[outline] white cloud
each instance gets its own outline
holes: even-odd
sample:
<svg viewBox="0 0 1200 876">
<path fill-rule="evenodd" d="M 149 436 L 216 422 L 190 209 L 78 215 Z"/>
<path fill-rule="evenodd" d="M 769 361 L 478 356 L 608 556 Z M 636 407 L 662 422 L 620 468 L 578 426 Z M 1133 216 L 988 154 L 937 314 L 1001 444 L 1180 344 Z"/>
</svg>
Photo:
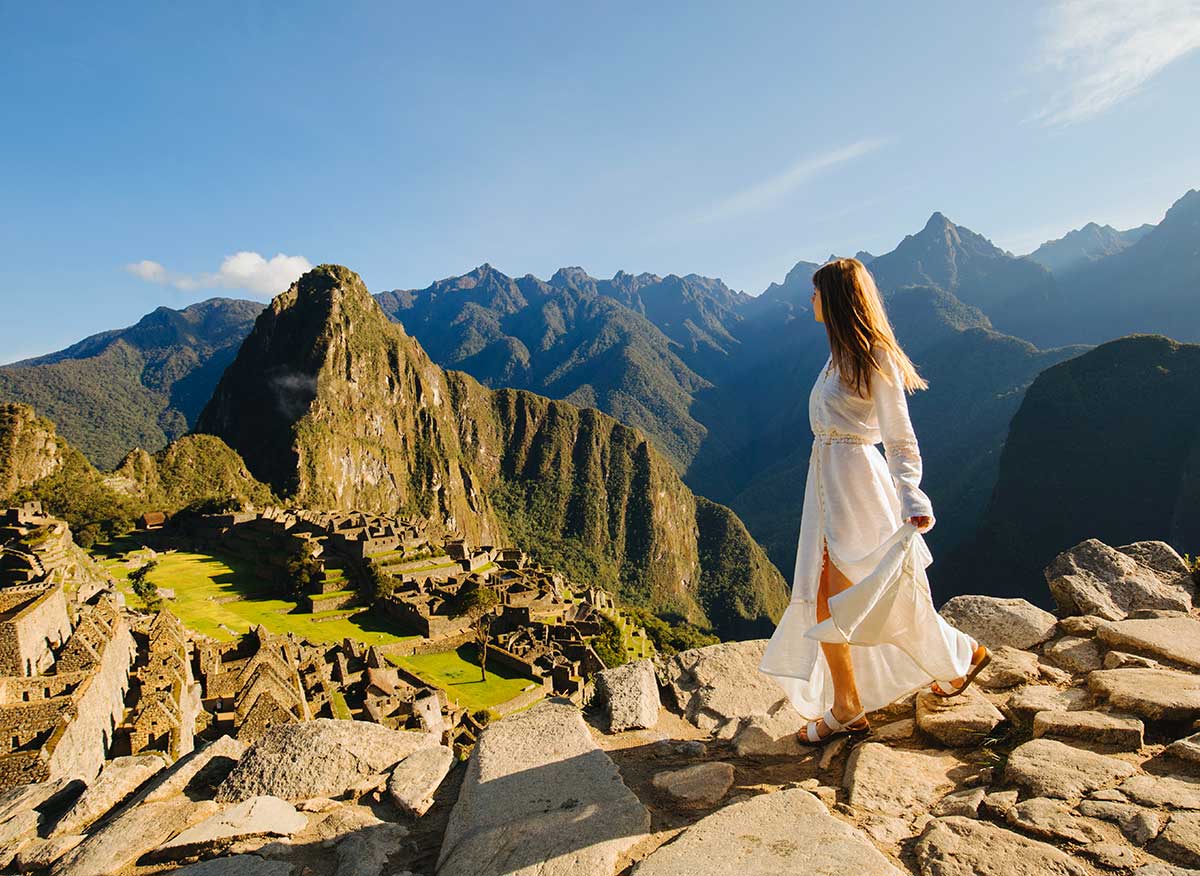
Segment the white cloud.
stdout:
<svg viewBox="0 0 1200 876">
<path fill-rule="evenodd" d="M 1061 0 L 1043 14 L 1043 39 L 1036 67 L 1043 71 L 1051 70 L 1059 83 L 1043 108 L 1029 119 L 1048 125 L 1068 125 L 1097 115 L 1136 93 L 1167 66 L 1200 47 L 1200 0 Z"/>
<path fill-rule="evenodd" d="M 725 220 L 768 207 L 828 170 L 876 150 L 889 141 L 885 138 L 871 138 L 857 141 L 846 146 L 817 155 L 804 158 L 783 172 L 754 184 L 720 200 L 690 217 L 697 222 L 709 222 Z"/>
<path fill-rule="evenodd" d="M 283 291 L 301 275 L 311 269 L 312 265 L 303 256 L 291 256 L 280 253 L 268 260 L 256 252 L 242 251 L 225 257 L 217 271 L 194 274 L 180 274 L 168 271 L 162 264 L 151 260 L 145 260 L 125 265 L 126 271 L 146 281 L 187 291 L 216 288 L 240 289 L 260 297 L 271 297 Z"/>
</svg>

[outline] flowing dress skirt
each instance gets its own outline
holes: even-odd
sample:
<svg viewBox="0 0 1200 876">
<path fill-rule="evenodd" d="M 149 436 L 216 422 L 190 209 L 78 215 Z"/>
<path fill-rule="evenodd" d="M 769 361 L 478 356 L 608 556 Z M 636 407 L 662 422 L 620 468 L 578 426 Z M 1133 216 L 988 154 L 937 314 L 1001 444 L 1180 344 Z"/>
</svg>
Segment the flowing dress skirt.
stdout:
<svg viewBox="0 0 1200 876">
<path fill-rule="evenodd" d="M 819 438 L 814 441 L 807 477 L 791 601 L 765 650 L 759 670 L 775 678 L 801 716 L 814 720 L 833 704 L 833 684 L 820 642 L 849 643 L 860 698 L 867 711 L 879 709 L 936 680 L 945 682 L 967 674 L 976 643 L 942 619 L 935 611 L 925 570 L 933 559 L 918 528 L 900 518 L 900 501 L 883 455 L 873 443 L 828 442 Z M 829 600 L 831 617 L 819 625 L 816 618 L 816 599 L 825 542 L 830 560 L 854 585 Z"/>
</svg>

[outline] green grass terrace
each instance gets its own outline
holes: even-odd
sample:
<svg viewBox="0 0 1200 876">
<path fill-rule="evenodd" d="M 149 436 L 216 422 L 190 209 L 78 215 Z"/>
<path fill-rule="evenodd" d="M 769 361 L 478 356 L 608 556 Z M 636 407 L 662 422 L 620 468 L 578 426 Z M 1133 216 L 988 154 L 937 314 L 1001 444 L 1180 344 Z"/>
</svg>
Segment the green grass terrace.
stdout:
<svg viewBox="0 0 1200 876">
<path fill-rule="evenodd" d="M 345 611 L 307 613 L 293 601 L 279 596 L 278 589 L 257 577 L 246 562 L 233 557 L 174 551 L 157 554 L 158 565 L 147 577 L 161 590 L 174 594 L 163 600 L 163 606 L 180 618 L 184 625 L 198 633 L 220 640 L 231 640 L 261 624 L 269 631 L 280 634 L 293 633 L 315 643 L 336 643 L 348 638 L 370 645 L 385 645 L 419 637 L 409 633 L 397 623 L 381 613 L 369 609 L 344 618 Z M 128 581 L 128 574 L 145 560 L 141 545 L 134 539 L 128 537 L 92 548 L 94 556 L 116 580 L 131 607 L 142 607 Z"/>
</svg>

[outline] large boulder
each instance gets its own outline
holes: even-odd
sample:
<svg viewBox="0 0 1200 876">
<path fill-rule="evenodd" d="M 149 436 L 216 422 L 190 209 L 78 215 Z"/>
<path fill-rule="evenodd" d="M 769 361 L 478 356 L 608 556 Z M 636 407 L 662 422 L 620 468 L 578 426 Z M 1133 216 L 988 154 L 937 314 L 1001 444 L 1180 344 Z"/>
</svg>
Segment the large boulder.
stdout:
<svg viewBox="0 0 1200 876">
<path fill-rule="evenodd" d="M 1188 575 L 1171 578 L 1153 567 L 1144 564 L 1128 554 L 1113 548 L 1096 539 L 1088 539 L 1060 554 L 1045 568 L 1044 575 L 1052 595 L 1062 613 L 1069 615 L 1083 614 L 1100 616 L 1108 620 L 1121 620 L 1131 612 L 1140 609 L 1169 609 L 1186 611 L 1192 607 L 1196 587 Z"/>
<path fill-rule="evenodd" d="M 391 799 L 400 809 L 410 815 L 421 816 L 429 809 L 433 802 L 433 796 L 454 763 L 454 752 L 444 744 L 418 750 L 407 757 L 394 768 L 388 780 L 387 791 Z"/>
<path fill-rule="evenodd" d="M 783 873 L 848 874 L 855 876 L 901 876 L 902 872 L 886 859 L 864 835 L 846 823 L 833 817 L 818 799 L 803 789 L 786 789 L 756 796 L 721 808 L 685 829 L 678 837 L 651 853 L 633 869 L 634 876 L 679 876 L 683 874 L 704 874 L 708 876 L 776 876 Z M 592 873 L 581 868 L 578 873 Z"/>
<path fill-rule="evenodd" d="M 239 802 L 253 797 L 267 795 L 291 800 L 340 795 L 369 777 L 388 772 L 398 763 L 418 749 L 438 745 L 440 740 L 431 734 L 413 731 L 393 730 L 370 722 L 330 719 L 318 719 L 295 724 L 278 725 L 267 730 L 247 751 L 217 790 L 216 799 L 221 802 Z"/>
<path fill-rule="evenodd" d="M 952 598 L 943 605 L 939 612 L 945 620 L 980 643 L 993 650 L 1003 646 L 1024 650 L 1028 650 L 1049 639 L 1054 633 L 1057 621 L 1054 615 L 1021 598 L 1002 598 L 980 595 L 960 595 Z"/>
<path fill-rule="evenodd" d="M 286 837 L 304 829 L 308 819 L 285 800 L 270 796 L 257 796 L 230 807 L 181 832 L 159 847 L 151 856 L 154 860 L 176 860 L 201 853 L 219 853 L 238 841 L 261 837 Z"/>
<path fill-rule="evenodd" d="M 657 723 L 660 704 L 658 686 L 653 663 L 647 659 L 635 661 L 598 673 L 596 681 L 597 690 L 604 702 L 609 719 L 609 728 L 612 733 L 626 730 L 651 728 Z"/>
<path fill-rule="evenodd" d="M 59 861 L 52 871 L 52 876 L 109 876 L 123 870 L 147 852 L 157 847 L 176 833 L 214 814 L 220 808 L 211 801 L 194 802 L 184 799 L 167 802 L 144 803 L 127 809 L 111 821 L 107 822 Z"/>
<path fill-rule="evenodd" d="M 467 766 L 459 795 L 446 827 L 437 868 L 438 876 L 534 876 L 562 876 L 579 873 L 612 876 L 622 854 L 645 837 L 650 827 L 650 814 L 624 783 L 610 757 L 596 745 L 577 707 L 568 703 L 550 700 L 492 723 L 481 733 Z"/>
<path fill-rule="evenodd" d="M 719 732 L 729 724 L 754 715 L 772 714 L 780 708 L 792 709 L 784 692 L 775 681 L 758 670 L 766 644 L 766 639 L 723 643 L 685 651 L 675 655 L 666 663 L 663 673 L 667 684 L 686 718 L 702 730 Z"/>
<path fill-rule="evenodd" d="M 166 761 L 161 754 L 153 753 L 114 758 L 105 762 L 98 776 L 55 826 L 54 831 L 56 835 L 79 834 L 131 794 L 140 786 L 166 766 Z"/>
<path fill-rule="evenodd" d="M 169 800 L 189 789 L 193 782 L 208 785 L 204 778 L 210 775 L 227 776 L 247 749 L 246 743 L 225 734 L 209 744 L 197 748 L 154 777 L 138 798 L 148 802 L 157 802 Z"/>
</svg>

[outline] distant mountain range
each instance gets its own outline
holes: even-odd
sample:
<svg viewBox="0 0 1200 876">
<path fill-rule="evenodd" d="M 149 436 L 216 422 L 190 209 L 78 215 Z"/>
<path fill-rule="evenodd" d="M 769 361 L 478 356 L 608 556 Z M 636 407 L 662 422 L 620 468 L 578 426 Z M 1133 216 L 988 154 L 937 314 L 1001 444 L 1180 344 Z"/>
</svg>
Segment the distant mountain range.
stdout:
<svg viewBox="0 0 1200 876">
<path fill-rule="evenodd" d="M 828 349 L 823 328 L 812 319 L 809 303 L 814 262 L 801 262 L 759 296 L 750 296 L 709 277 L 619 273 L 610 279 L 593 278 L 579 268 L 562 268 L 549 279 L 507 276 L 488 265 L 418 290 L 395 290 L 375 296 L 384 312 L 415 338 L 438 366 L 466 371 L 490 389 L 522 388 L 581 407 L 594 407 L 646 433 L 695 493 L 734 508 L 779 568 L 791 573 L 809 448 L 806 394 Z M 1158 224 L 1121 232 L 1092 223 L 1019 258 L 939 213 L 886 254 L 858 253 L 876 276 L 897 334 L 932 387 L 909 398 L 925 457 L 925 486 L 939 511 L 939 525 L 927 536 L 936 555 L 943 558 L 974 535 L 996 482 L 1009 422 L 1037 374 L 1102 342 L 1137 331 L 1197 342 L 1200 333 L 1200 193 L 1188 192 Z M 154 451 L 193 423 L 262 305 L 216 298 L 180 312 L 161 308 L 130 329 L 95 336 L 57 354 L 0 368 L 0 399 L 27 401 L 59 423 L 60 431 L 102 468 L 111 468 L 135 444 Z M 971 589 L 946 562 L 930 568 L 934 586 L 941 594 Z"/>
<path fill-rule="evenodd" d="M 1111 226 L 1091 222 L 1081 228 L 1071 231 L 1061 238 L 1044 243 L 1026 257 L 1056 274 L 1061 274 L 1122 251 L 1138 241 L 1155 226 L 1146 224 L 1120 232 Z"/>
<path fill-rule="evenodd" d="M 113 469 L 134 446 L 156 451 L 188 431 L 261 310 L 262 303 L 216 297 L 180 310 L 160 306 L 133 326 L 93 335 L 59 352 L 0 367 L 0 401 L 24 402 L 55 422 L 64 437 L 100 468 Z"/>
</svg>

